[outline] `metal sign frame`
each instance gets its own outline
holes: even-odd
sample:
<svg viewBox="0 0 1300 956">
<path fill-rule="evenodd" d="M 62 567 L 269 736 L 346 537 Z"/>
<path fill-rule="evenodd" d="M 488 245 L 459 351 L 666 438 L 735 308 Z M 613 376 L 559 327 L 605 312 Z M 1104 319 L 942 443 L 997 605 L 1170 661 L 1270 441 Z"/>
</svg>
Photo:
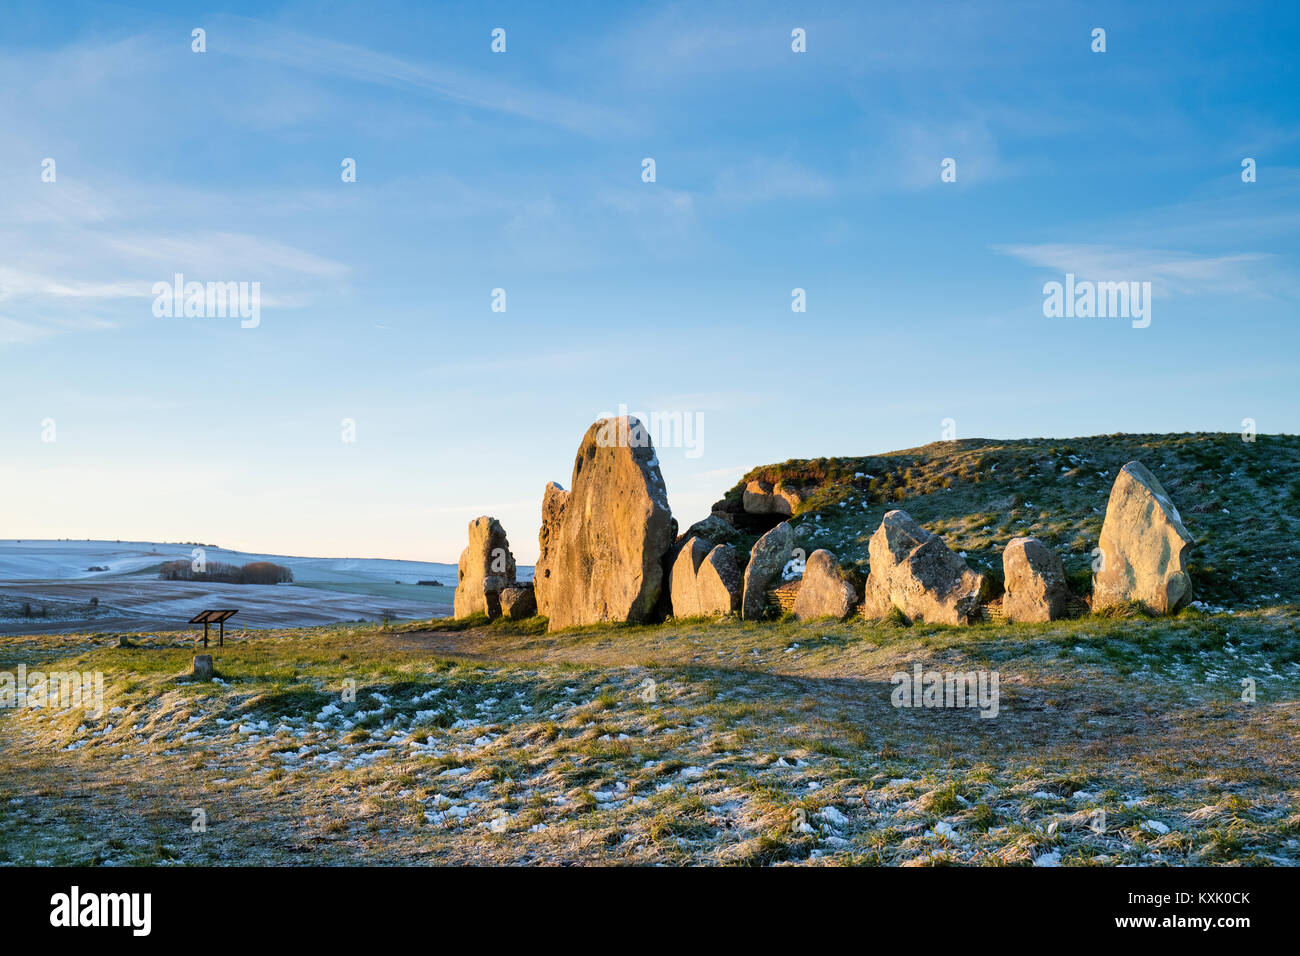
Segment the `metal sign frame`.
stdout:
<svg viewBox="0 0 1300 956">
<path fill-rule="evenodd" d="M 214 623 L 219 624 L 219 646 L 224 647 L 224 622 L 237 613 L 238 609 L 211 609 L 202 611 L 187 623 L 194 624 L 202 623 L 204 625 L 203 646 L 207 649 L 209 638 L 209 624 Z"/>
</svg>

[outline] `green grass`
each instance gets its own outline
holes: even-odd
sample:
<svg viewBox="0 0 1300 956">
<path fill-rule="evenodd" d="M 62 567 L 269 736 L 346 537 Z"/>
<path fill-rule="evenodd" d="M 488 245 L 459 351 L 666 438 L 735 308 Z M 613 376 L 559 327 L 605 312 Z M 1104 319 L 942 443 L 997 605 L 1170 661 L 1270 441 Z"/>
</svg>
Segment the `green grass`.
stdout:
<svg viewBox="0 0 1300 956">
<path fill-rule="evenodd" d="M 194 648 L 165 633 L 132 635 L 133 648 L 118 648 L 117 636 L 0 638 L 0 669 L 54 665 L 105 673 L 108 714 L 0 710 L 0 863 L 496 863 L 1024 865 L 1053 848 L 1071 865 L 1283 863 L 1300 861 L 1300 755 L 1293 721 L 1300 687 L 1300 619 L 1293 607 L 1251 613 L 1084 619 L 1032 625 L 895 627 L 883 622 L 675 622 L 660 626 L 596 626 L 546 635 L 533 624 L 440 622 L 435 630 L 352 624 L 257 633 L 214 651 L 223 683 L 185 683 Z M 997 670 L 1001 679 L 1000 714 L 986 720 L 973 711 L 894 708 L 891 677 L 916 663 L 933 670 Z M 1257 680 L 1256 703 L 1241 701 L 1241 677 Z M 193 808 L 207 811 L 207 832 L 190 832 Z M 1103 833 L 1088 826 L 1098 810 L 1107 816 Z M 1151 819 L 1170 826 L 1166 835 L 1142 828 Z"/>
</svg>

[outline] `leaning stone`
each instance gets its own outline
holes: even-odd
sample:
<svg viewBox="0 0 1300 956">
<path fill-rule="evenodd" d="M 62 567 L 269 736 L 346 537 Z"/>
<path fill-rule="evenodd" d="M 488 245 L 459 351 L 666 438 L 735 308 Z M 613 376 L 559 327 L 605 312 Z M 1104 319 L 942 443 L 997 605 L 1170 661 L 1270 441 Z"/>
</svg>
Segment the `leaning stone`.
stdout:
<svg viewBox="0 0 1300 956">
<path fill-rule="evenodd" d="M 1189 553 L 1195 541 L 1181 521 L 1181 517 L 1159 481 L 1147 468 L 1137 461 L 1129 461 L 1120 471 L 1112 487 L 1100 539 L 1101 569 L 1093 578 L 1093 611 L 1128 602 L 1139 602 L 1155 613 L 1173 613 L 1188 603 L 1192 595 L 1191 581 L 1187 570 Z"/>
<path fill-rule="evenodd" d="M 712 546 L 701 538 L 692 537 L 681 549 L 673 566 L 671 575 L 672 613 L 677 618 L 724 615 L 739 609 L 742 591 L 742 582 L 734 548 L 725 544 Z"/>
<path fill-rule="evenodd" d="M 743 578 L 742 617 L 746 620 L 757 620 L 764 616 L 767 603 L 766 590 L 770 583 L 779 576 L 791 556 L 795 534 L 790 524 L 783 521 L 762 536 L 754 545 Z"/>
<path fill-rule="evenodd" d="M 1063 562 L 1059 555 L 1033 537 L 1018 537 L 1011 540 L 1004 551 L 1003 562 L 1005 592 L 1002 602 L 1002 612 L 1008 620 L 1026 622 L 1045 622 L 1059 619 L 1065 615 L 1070 599 Z"/>
<path fill-rule="evenodd" d="M 702 564 L 710 551 L 709 543 L 701 537 L 692 537 L 684 543 L 672 565 L 669 577 L 672 614 L 679 619 L 702 615 L 698 593 L 697 574 Z"/>
<path fill-rule="evenodd" d="M 774 490 L 785 504 L 776 506 L 778 513 L 793 515 L 798 513 L 805 497 L 802 489 L 787 485 L 783 482 L 778 482 Z"/>
<path fill-rule="evenodd" d="M 735 549 L 730 544 L 720 544 L 713 548 L 699 567 L 696 576 L 696 588 L 700 614 L 707 616 L 717 616 L 739 611 L 742 597 L 743 581 L 738 565 Z"/>
<path fill-rule="evenodd" d="M 800 619 L 809 619 L 830 617 L 841 620 L 848 616 L 859 600 L 856 590 L 845 574 L 834 554 L 824 549 L 818 549 L 806 559 L 804 572 L 793 607 L 793 614 Z"/>
</svg>

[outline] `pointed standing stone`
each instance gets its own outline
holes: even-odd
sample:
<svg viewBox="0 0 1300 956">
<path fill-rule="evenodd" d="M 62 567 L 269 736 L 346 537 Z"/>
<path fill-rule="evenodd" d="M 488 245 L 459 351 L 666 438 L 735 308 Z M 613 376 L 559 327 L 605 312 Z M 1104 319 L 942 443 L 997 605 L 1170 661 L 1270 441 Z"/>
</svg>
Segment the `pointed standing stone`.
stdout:
<svg viewBox="0 0 1300 956">
<path fill-rule="evenodd" d="M 1182 524 L 1180 515 L 1160 483 L 1148 469 L 1137 461 L 1130 461 L 1120 471 L 1112 487 L 1100 539 L 1101 565 L 1093 580 L 1093 611 L 1135 600 L 1158 614 L 1173 613 L 1189 602 L 1192 594 L 1190 577 L 1187 571 L 1188 557 L 1195 540 Z"/>
<path fill-rule="evenodd" d="M 542 506 L 542 521 L 539 533 L 539 557 L 535 567 L 534 580 L 535 596 L 538 614 L 549 617 L 553 570 L 556 560 L 556 551 L 565 508 L 569 493 L 557 483 L 549 482 L 545 489 Z"/>
</svg>

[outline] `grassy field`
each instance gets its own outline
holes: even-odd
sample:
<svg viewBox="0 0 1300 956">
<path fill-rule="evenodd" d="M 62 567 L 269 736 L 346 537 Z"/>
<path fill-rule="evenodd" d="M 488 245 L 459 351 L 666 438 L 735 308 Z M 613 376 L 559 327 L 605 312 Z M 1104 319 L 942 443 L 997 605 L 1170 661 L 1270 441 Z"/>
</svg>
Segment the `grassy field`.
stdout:
<svg viewBox="0 0 1300 956">
<path fill-rule="evenodd" d="M 0 710 L 0 864 L 190 864 L 501 863 L 1006 865 L 1293 864 L 1300 860 L 1300 621 L 1293 605 L 1227 615 L 1188 611 L 1169 619 L 1091 617 L 1047 625 L 980 625 L 967 629 L 870 623 L 688 621 L 543 633 L 539 623 L 434 622 L 421 628 L 356 625 L 259 632 L 215 650 L 218 681 L 196 684 L 185 677 L 195 648 L 172 635 L 88 636 L 0 637 L 0 671 L 27 666 L 104 672 L 107 700 L 102 716 L 35 708 Z M 1000 675 L 999 715 L 988 720 L 973 709 L 907 709 L 891 705 L 891 676 L 918 663 L 937 671 L 986 670 Z M 1256 680 L 1257 700 L 1242 701 L 1242 678 Z"/>
</svg>

